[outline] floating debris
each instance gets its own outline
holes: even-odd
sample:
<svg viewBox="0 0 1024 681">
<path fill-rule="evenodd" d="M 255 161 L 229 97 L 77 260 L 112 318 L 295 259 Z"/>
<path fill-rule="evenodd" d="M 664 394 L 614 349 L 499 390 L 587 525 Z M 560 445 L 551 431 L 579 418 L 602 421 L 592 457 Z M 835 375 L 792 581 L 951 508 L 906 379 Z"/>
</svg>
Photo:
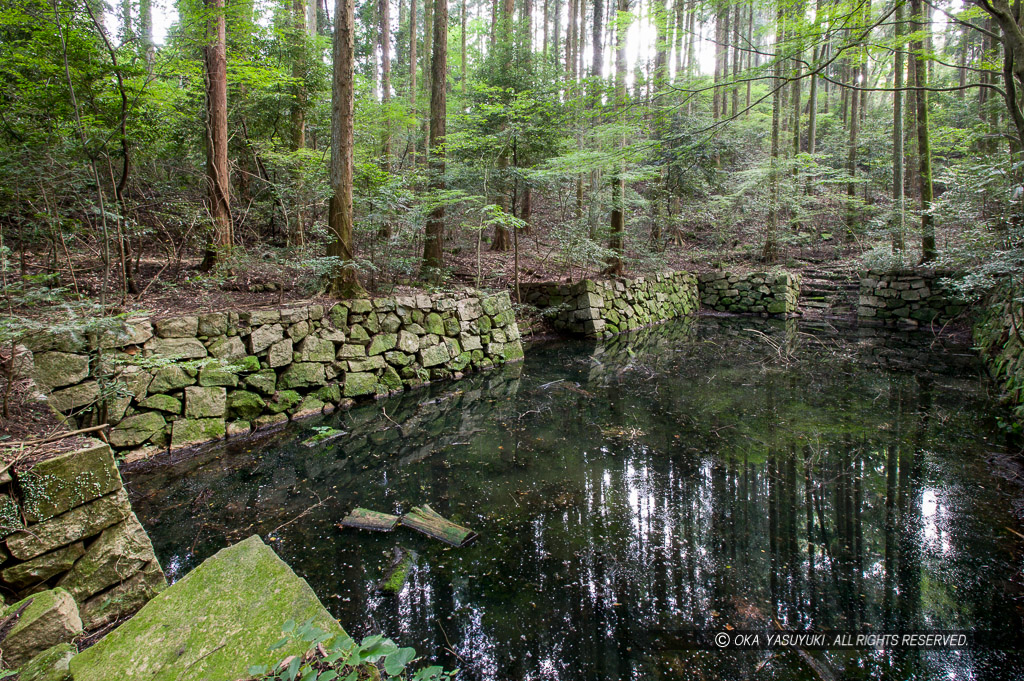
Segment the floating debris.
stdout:
<svg viewBox="0 0 1024 681">
<path fill-rule="evenodd" d="M 377 531 L 392 531 L 396 526 L 400 520 L 399 516 L 388 514 L 359 507 L 357 507 L 338 523 L 338 528 L 353 528 Z"/>
<path fill-rule="evenodd" d="M 394 555 L 385 575 L 375 589 L 379 592 L 398 594 L 403 589 L 410 572 L 418 557 L 416 552 L 400 547 L 393 547 Z"/>
<path fill-rule="evenodd" d="M 347 431 L 340 430 L 332 428 L 327 428 L 325 429 L 320 429 L 318 433 L 303 441 L 302 444 L 307 447 L 313 447 L 319 444 L 338 438 L 347 434 Z"/>
<path fill-rule="evenodd" d="M 422 533 L 456 547 L 464 546 L 478 537 L 477 533 L 446 519 L 437 513 L 429 506 L 425 504 L 421 507 L 413 507 L 411 511 L 401 518 L 402 524 Z"/>
</svg>

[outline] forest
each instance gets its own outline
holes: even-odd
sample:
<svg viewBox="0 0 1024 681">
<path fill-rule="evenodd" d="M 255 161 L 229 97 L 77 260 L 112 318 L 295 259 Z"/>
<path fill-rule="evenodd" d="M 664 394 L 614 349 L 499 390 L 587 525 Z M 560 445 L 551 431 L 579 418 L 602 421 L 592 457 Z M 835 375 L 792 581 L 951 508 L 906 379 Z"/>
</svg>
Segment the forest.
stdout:
<svg viewBox="0 0 1024 681">
<path fill-rule="evenodd" d="M 199 298 L 350 296 L 364 289 L 385 294 L 403 285 L 514 287 L 521 281 L 763 264 L 799 269 L 811 262 L 842 270 L 927 265 L 970 271 L 972 285 L 1015 269 L 1022 169 L 1024 48 L 1019 9 L 1002 0 L 961 3 L 781 0 L 764 3 L 692 0 L 508 0 L 320 2 L 176 1 L 71 2 L 15 0 L 0 10 L 0 218 L 3 283 L 7 310 L 86 299 L 107 312 L 186 307 Z"/>
</svg>

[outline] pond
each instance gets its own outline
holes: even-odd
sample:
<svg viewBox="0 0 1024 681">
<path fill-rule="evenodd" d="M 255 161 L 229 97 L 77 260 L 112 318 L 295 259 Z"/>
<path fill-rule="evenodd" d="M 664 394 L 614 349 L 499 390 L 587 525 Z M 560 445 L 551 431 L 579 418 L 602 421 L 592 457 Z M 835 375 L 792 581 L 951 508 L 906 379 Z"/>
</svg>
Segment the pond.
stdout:
<svg viewBox="0 0 1024 681">
<path fill-rule="evenodd" d="M 681 320 L 607 342 L 553 341 L 530 346 L 524 363 L 294 424 L 277 434 L 211 445 L 178 461 L 148 464 L 127 475 L 135 507 L 170 578 L 179 578 L 220 548 L 258 532 L 305 579 L 354 637 L 381 632 L 469 679 L 777 678 L 1020 679 L 1024 655 L 1017 646 L 1024 621 L 1022 495 L 993 389 L 972 353 L 919 334 L 703 317 Z M 706 650 L 678 645 L 677 632 L 771 630 L 777 624 L 789 630 L 979 631 L 979 641 L 959 650 Z M 481 535 L 475 543 L 454 549 L 401 526 L 389 534 L 338 529 L 334 524 L 356 505 L 397 514 L 424 503 Z M 404 586 L 396 595 L 378 590 L 398 547 L 416 556 Z M 310 447 L 302 443 L 329 425 L 348 434 Z M 1013 632 L 1011 647 L 984 644 L 981 633 Z"/>
</svg>

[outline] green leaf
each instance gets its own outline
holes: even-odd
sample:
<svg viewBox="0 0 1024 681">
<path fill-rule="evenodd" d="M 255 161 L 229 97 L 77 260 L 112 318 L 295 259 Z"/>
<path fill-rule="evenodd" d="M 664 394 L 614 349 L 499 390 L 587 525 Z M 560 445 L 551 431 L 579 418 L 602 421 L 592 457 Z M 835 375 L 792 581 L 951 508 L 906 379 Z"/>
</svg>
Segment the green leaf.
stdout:
<svg viewBox="0 0 1024 681">
<path fill-rule="evenodd" d="M 405 668 L 416 656 L 416 650 L 410 647 L 400 648 L 386 657 L 384 666 L 386 673 L 392 676 L 397 676 L 401 674 Z"/>
</svg>

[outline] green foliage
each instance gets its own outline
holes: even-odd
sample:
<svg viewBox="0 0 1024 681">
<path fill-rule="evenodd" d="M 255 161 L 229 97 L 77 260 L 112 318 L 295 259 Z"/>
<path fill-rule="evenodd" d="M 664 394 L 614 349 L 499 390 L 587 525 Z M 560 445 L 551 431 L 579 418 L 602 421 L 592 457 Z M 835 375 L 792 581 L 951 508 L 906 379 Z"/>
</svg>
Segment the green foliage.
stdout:
<svg viewBox="0 0 1024 681">
<path fill-rule="evenodd" d="M 414 648 L 400 648 L 389 639 L 379 635 L 367 637 L 359 643 L 347 636 L 336 641 L 333 636 L 316 628 L 310 621 L 299 624 L 290 619 L 281 629 L 285 635 L 270 649 L 278 649 L 295 640 L 308 644 L 308 652 L 302 656 L 290 656 L 274 667 L 256 666 L 249 668 L 249 674 L 261 681 L 333 681 L 337 679 L 352 681 L 365 677 L 365 667 L 376 667 L 381 679 L 407 679 L 411 681 L 450 681 L 458 671 L 449 672 L 438 666 L 424 667 L 414 672 L 408 667 L 417 658 Z M 320 655 L 321 646 L 326 653 Z"/>
</svg>

